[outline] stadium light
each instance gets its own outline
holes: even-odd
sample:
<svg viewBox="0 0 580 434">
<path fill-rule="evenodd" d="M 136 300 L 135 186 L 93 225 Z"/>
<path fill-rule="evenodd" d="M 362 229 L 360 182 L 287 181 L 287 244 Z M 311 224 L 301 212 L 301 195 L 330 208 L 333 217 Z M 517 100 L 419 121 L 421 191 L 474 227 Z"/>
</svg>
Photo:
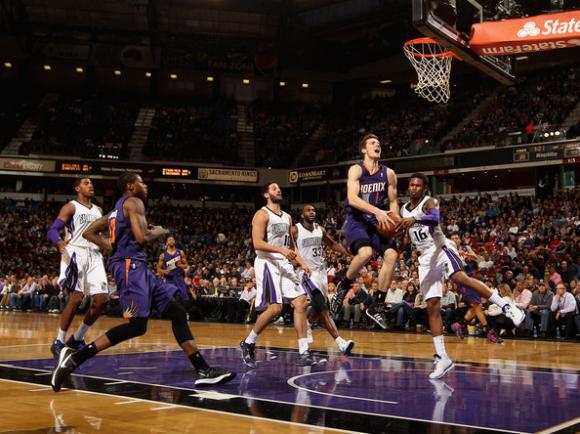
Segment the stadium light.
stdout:
<svg viewBox="0 0 580 434">
<path fill-rule="evenodd" d="M 549 133 L 545 132 L 547 133 L 544 133 L 544 137 L 549 137 Z"/>
<path fill-rule="evenodd" d="M 282 87 L 286 86 L 286 82 L 282 81 L 280 81 L 279 84 L 280 87 Z"/>
<path fill-rule="evenodd" d="M 12 66 L 13 66 L 11 62 L 6 61 L 5 63 L 4 61 L 4 67 L 7 68 L 12 68 Z"/>
<path fill-rule="evenodd" d="M 248 79 L 243 79 L 242 81 L 244 85 L 246 85 L 250 84 L 250 80 Z"/>
<path fill-rule="evenodd" d="M 119 76 L 123 75 L 122 74 L 121 70 L 114 70 L 114 75 Z"/>
<path fill-rule="evenodd" d="M 150 78 L 152 77 L 152 73 L 148 71 L 146 72 L 145 73 L 145 77 Z"/>
<path fill-rule="evenodd" d="M 515 58 L 518 61 L 520 61 L 528 59 L 528 56 L 524 56 L 526 55 L 522 56 L 519 56 Z"/>
<path fill-rule="evenodd" d="M 559 130 L 555 132 L 556 137 L 557 136 L 561 135 L 561 130 L 560 132 Z"/>
<path fill-rule="evenodd" d="M 212 76 L 207 76 L 207 80 L 208 82 L 212 82 L 214 81 L 214 77 Z"/>
<path fill-rule="evenodd" d="M 382 80 L 378 83 L 383 84 L 387 84 L 392 83 L 392 80 L 386 79 L 387 80 Z"/>
<path fill-rule="evenodd" d="M 81 67 L 76 67 L 75 70 L 77 73 L 83 73 L 84 71 L 85 70 Z"/>
<path fill-rule="evenodd" d="M 174 80 L 177 79 L 177 74 L 172 73 L 171 75 L 170 73 L 170 78 Z"/>
<path fill-rule="evenodd" d="M 43 64 L 43 69 L 46 71 L 51 71 L 52 68 L 51 65 L 45 64 L 44 66 Z"/>
<path fill-rule="evenodd" d="M 302 83 L 302 88 L 309 88 L 309 84 L 307 83 Z"/>
</svg>

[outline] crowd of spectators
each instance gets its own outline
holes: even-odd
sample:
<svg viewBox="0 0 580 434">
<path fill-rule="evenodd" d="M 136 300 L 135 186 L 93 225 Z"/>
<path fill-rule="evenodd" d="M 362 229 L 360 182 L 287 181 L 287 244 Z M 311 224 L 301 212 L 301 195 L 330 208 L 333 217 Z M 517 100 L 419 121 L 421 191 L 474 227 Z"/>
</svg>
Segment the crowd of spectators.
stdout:
<svg viewBox="0 0 580 434">
<path fill-rule="evenodd" d="M 114 95 L 96 92 L 76 94 L 50 94 L 45 97 L 34 115 L 33 120 L 37 127 L 30 141 L 21 146 L 20 151 L 21 155 L 36 154 L 44 154 L 78 156 L 93 158 L 101 157 L 106 158 L 125 159 L 129 158 L 128 144 L 134 129 L 134 125 L 140 106 L 130 98 L 126 98 L 118 94 Z"/>
<path fill-rule="evenodd" d="M 471 325 L 494 328 L 500 336 L 525 335 L 544 337 L 576 338 L 579 332 L 580 274 L 580 189 L 555 192 L 542 200 L 536 197 L 479 195 L 469 198 L 441 199 L 442 228 L 448 236 L 457 232 L 464 250 L 472 252 L 468 262 L 470 272 L 526 311 L 527 321 L 517 331 L 504 315 L 482 299 L 482 308 L 487 316 L 487 322 L 472 318 L 469 331 L 478 330 Z M 197 208 L 160 203 L 149 206 L 148 221 L 169 227 L 179 246 L 188 256 L 186 279 L 191 296 L 187 303 L 190 319 L 237 322 L 254 320 L 255 281 L 250 231 L 252 211 L 237 208 L 205 210 Z M 1 200 L 0 213 L 6 217 L 0 224 L 0 272 L 3 277 L 0 284 L 0 308 L 60 312 L 68 295 L 56 283 L 59 260 L 58 251 L 45 240 L 46 231 L 61 203 Z M 425 331 L 428 327 L 424 301 L 418 287 L 417 253 L 412 249 L 408 235 L 398 238 L 400 257 L 386 300 L 390 329 Z M 376 299 L 381 258 L 367 264 L 345 299 L 343 310 L 336 319 L 340 327 L 371 328 L 375 325 L 364 314 L 366 307 Z M 442 304 L 446 330 L 453 333 L 453 324 L 462 320 L 468 308 L 461 292 L 452 284 L 448 284 Z M 348 259 L 330 251 L 326 253 L 330 296 L 348 266 Z M 336 204 L 319 211 L 319 220 L 337 240 L 341 239 L 342 213 Z M 163 247 L 161 243 L 150 248 L 150 267 L 155 270 L 155 263 Z M 291 321 L 290 310 L 281 320 Z M 120 313 L 113 303 L 110 313 Z M 110 292 L 117 290 L 111 280 Z"/>
<path fill-rule="evenodd" d="M 188 99 L 182 102 L 170 102 L 156 107 L 156 111 L 146 144 L 143 149 L 144 157 L 153 160 L 180 161 L 194 161 L 224 164 L 233 164 L 238 158 L 236 119 L 236 108 L 234 102 L 228 99 L 219 99 L 214 102 Z"/>
</svg>

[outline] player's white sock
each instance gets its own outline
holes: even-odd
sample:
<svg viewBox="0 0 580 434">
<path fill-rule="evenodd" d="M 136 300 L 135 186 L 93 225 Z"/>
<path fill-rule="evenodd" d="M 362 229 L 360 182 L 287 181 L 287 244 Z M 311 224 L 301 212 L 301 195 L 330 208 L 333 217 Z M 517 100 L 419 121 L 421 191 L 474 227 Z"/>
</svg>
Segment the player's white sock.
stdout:
<svg viewBox="0 0 580 434">
<path fill-rule="evenodd" d="M 298 340 L 299 350 L 300 355 L 309 349 L 308 341 L 307 338 L 299 338 Z"/>
<path fill-rule="evenodd" d="M 347 342 L 340 336 L 336 338 L 335 341 L 341 351 L 345 346 L 346 346 Z"/>
<path fill-rule="evenodd" d="M 503 309 L 504 306 L 508 304 L 506 301 L 501 298 L 497 291 L 492 291 L 492 295 L 490 296 L 489 301 Z"/>
<path fill-rule="evenodd" d="M 64 343 L 66 335 L 66 331 L 61 329 L 59 329 L 57 337 L 57 340 L 63 343 Z"/>
<path fill-rule="evenodd" d="M 255 344 L 258 337 L 258 334 L 252 329 L 250 333 L 246 339 L 245 340 L 246 343 L 251 344 Z"/>
<path fill-rule="evenodd" d="M 446 350 L 444 344 L 444 335 L 439 335 L 441 336 L 437 336 L 433 337 L 433 340 L 436 352 L 442 359 L 449 359 L 448 354 L 447 356 Z"/>
<path fill-rule="evenodd" d="M 74 340 L 79 341 L 83 340 L 83 339 L 90 327 L 91 326 L 87 325 L 83 322 L 82 321 L 78 328 L 75 332 L 74 335 Z"/>
</svg>

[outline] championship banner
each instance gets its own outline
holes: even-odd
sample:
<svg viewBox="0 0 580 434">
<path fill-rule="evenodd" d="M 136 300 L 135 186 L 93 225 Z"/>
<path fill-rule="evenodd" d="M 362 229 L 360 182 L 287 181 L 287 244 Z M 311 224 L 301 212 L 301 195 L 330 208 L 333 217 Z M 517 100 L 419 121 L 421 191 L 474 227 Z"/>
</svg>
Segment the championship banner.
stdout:
<svg viewBox="0 0 580 434">
<path fill-rule="evenodd" d="M 44 160 L 22 159 L 0 158 L 0 170 L 17 171 L 40 172 L 54 172 L 55 168 L 55 160 Z"/>
<path fill-rule="evenodd" d="M 258 182 L 258 171 L 251 169 L 232 169 L 210 168 L 198 168 L 198 180 L 221 181 L 230 181 L 237 182 L 254 183 Z"/>
<path fill-rule="evenodd" d="M 472 49 L 480 55 L 492 56 L 512 55 L 580 46 L 580 11 L 570 11 L 561 13 L 540 15 L 531 17 L 491 22 L 482 22 L 473 25 L 469 43 Z"/>
</svg>

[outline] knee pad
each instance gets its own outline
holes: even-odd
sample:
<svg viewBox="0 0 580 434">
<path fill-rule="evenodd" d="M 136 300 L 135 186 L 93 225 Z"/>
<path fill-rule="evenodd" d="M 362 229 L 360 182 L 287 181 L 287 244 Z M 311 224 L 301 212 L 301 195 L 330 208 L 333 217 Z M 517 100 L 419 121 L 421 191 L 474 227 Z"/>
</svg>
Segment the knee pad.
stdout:
<svg viewBox="0 0 580 434">
<path fill-rule="evenodd" d="M 130 318 L 128 323 L 122 324 L 113 328 L 106 332 L 106 335 L 110 342 L 114 345 L 129 339 L 145 334 L 147 329 L 147 318 Z"/>
<path fill-rule="evenodd" d="M 180 345 L 186 341 L 193 340 L 193 336 L 189 328 L 185 309 L 173 299 L 168 305 L 163 313 L 164 316 L 172 321 L 172 328 L 174 336 L 178 344 Z"/>
</svg>

